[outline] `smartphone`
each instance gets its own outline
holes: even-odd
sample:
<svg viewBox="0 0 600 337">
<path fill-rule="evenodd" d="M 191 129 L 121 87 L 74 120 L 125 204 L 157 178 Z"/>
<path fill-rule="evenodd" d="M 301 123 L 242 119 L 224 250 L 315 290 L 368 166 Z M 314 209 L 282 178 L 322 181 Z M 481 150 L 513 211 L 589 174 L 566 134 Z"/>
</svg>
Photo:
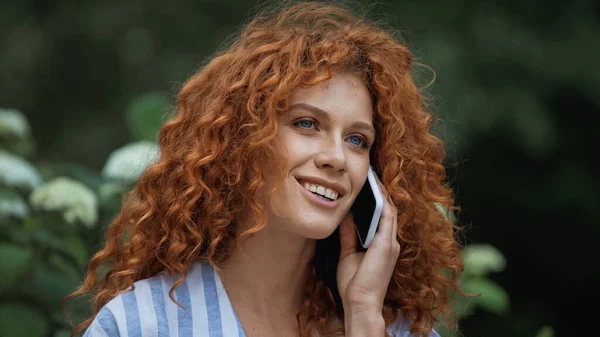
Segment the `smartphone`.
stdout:
<svg viewBox="0 0 600 337">
<path fill-rule="evenodd" d="M 351 208 L 359 240 L 363 248 L 368 248 L 377 230 L 380 219 L 383 206 L 383 200 L 381 192 L 376 179 L 375 174 L 371 166 L 369 166 L 367 178 L 363 186 Z"/>
</svg>

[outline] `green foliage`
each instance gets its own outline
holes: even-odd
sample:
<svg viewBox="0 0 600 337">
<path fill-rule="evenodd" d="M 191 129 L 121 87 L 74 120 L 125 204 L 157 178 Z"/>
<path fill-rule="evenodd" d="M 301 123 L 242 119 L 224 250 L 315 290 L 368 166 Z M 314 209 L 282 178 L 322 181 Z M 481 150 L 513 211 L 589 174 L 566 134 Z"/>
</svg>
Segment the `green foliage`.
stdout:
<svg viewBox="0 0 600 337">
<path fill-rule="evenodd" d="M 142 95 L 130 104 L 126 111 L 126 122 L 133 135 L 137 139 L 144 140 L 156 141 L 156 137 L 160 128 L 163 123 L 168 103 L 166 96 L 162 93 L 158 92 L 153 92 Z"/>
<path fill-rule="evenodd" d="M 26 267 L 31 259 L 33 254 L 31 249 L 28 247 L 21 247 L 17 245 L 9 243 L 2 243 L 0 246 L 0 264 L 2 267 L 3 276 L 0 280 L 0 293 L 3 293 L 11 289 L 22 274 L 27 270 Z"/>
<path fill-rule="evenodd" d="M 0 326 L 2 326 L 2 336 L 24 336 L 28 337 L 45 336 L 47 333 L 49 325 L 43 312 L 35 307 L 19 303 L 4 303 L 0 305 Z"/>
<path fill-rule="evenodd" d="M 504 315 L 510 311 L 510 303 L 509 296 L 506 290 L 489 278 L 489 274 L 502 272 L 506 266 L 506 260 L 500 251 L 491 245 L 478 243 L 480 244 L 471 244 L 464 247 L 462 252 L 465 269 L 459 280 L 462 290 L 468 294 L 477 296 L 476 297 L 464 296 L 457 293 L 451 304 L 459 321 L 469 316 L 474 315 L 477 309 L 483 310 L 498 315 Z M 437 324 L 435 327 L 442 336 L 447 337 L 458 337 L 462 335 L 457 331 L 452 331 L 442 324 Z M 536 336 L 553 337 L 553 331 L 551 327 L 545 326 L 540 329 Z M 445 209 L 437 207 L 441 212 L 445 214 Z"/>
<path fill-rule="evenodd" d="M 507 293 L 504 289 L 489 278 L 490 272 L 501 272 L 505 267 L 506 263 L 504 257 L 495 247 L 485 244 L 472 244 L 464 247 L 462 252 L 465 269 L 463 273 L 460 277 L 459 283 L 463 291 L 471 295 L 476 295 L 476 297 L 463 296 L 460 294 L 455 294 L 456 296 L 451 304 L 458 320 L 463 319 L 474 314 L 477 309 L 484 310 L 499 315 L 506 313 L 509 309 L 509 297 Z M 445 337 L 457 337 L 461 335 L 456 331 L 452 331 L 442 324 L 437 324 L 436 328 L 441 335 Z"/>
<path fill-rule="evenodd" d="M 543 326 L 537 333 L 535 336 L 536 337 L 554 337 L 554 330 L 552 327 L 548 326 Z"/>
<path fill-rule="evenodd" d="M 147 141 L 130 144 L 111 155 L 103 172 L 97 172 L 77 164 L 53 162 L 33 164 L 35 157 L 33 152 L 17 151 L 24 148 L 33 149 L 27 121 L 18 110 L 0 110 L 0 201 L 0 263 L 2 270 L 0 281 L 0 314 L 1 336 L 37 337 L 42 336 L 64 337 L 69 335 L 71 327 L 61 311 L 61 301 L 81 284 L 89 260 L 101 243 L 103 227 L 112 219 L 119 209 L 123 194 L 131 189 L 138 176 L 156 156 L 156 144 Z M 161 119 L 144 119 L 145 114 L 158 114 L 149 107 L 158 102 L 155 96 L 145 96 L 140 102 L 132 104 L 135 117 L 132 122 L 144 124 L 132 128 L 132 132 L 148 136 L 160 128 Z M 66 310 L 72 314 L 75 321 L 85 318 L 89 312 L 88 298 L 84 296 L 69 304 Z M 14 146 L 17 141 L 25 145 L 20 147 Z"/>
<path fill-rule="evenodd" d="M 492 281 L 482 278 L 475 278 L 466 282 L 465 287 L 465 291 L 481 295 L 474 300 L 476 305 L 488 311 L 498 314 L 503 314 L 508 310 L 509 304 L 508 296 L 505 290 Z"/>
<path fill-rule="evenodd" d="M 483 244 L 472 244 L 464 248 L 463 253 L 463 257 L 465 265 L 465 274 L 475 277 L 484 277 L 491 272 L 499 272 L 505 269 L 506 263 L 505 259 L 501 252 L 491 245 Z"/>
</svg>

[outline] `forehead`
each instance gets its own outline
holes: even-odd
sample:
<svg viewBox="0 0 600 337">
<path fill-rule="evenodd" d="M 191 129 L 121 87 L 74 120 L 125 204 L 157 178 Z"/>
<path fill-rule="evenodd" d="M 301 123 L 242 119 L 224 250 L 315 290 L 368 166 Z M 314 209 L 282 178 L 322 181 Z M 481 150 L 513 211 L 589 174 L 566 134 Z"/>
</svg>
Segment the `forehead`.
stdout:
<svg viewBox="0 0 600 337">
<path fill-rule="evenodd" d="M 373 109 L 370 94 L 363 81 L 358 75 L 346 72 L 340 72 L 334 74 L 331 79 L 316 84 L 310 87 L 297 89 L 291 96 L 290 105 L 301 103 L 307 103 L 326 111 L 335 119 L 343 119 L 358 120 L 371 123 L 373 119 Z"/>
</svg>

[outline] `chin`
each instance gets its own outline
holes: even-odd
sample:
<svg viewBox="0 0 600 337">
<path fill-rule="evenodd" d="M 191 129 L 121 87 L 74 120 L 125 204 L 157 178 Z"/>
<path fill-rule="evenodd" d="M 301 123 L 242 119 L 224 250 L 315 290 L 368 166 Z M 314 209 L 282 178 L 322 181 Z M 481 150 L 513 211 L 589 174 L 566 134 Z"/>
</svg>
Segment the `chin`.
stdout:
<svg viewBox="0 0 600 337">
<path fill-rule="evenodd" d="M 313 222 L 309 223 L 298 224 L 296 228 L 296 233 L 303 237 L 310 239 L 321 240 L 326 238 L 330 236 L 335 230 L 339 224 L 340 220 L 332 225 L 329 221 L 325 224 L 326 223 L 317 223 Z"/>
</svg>

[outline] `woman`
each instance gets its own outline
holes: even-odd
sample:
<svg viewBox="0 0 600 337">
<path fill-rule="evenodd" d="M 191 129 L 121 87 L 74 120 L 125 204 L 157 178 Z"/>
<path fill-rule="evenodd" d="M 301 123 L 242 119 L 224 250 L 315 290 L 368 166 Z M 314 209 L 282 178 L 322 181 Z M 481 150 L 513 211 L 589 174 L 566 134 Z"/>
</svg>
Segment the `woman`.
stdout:
<svg viewBox="0 0 600 337">
<path fill-rule="evenodd" d="M 412 58 L 409 50 L 385 32 L 335 6 L 307 2 L 255 17 L 230 47 L 219 54 L 184 84 L 178 96 L 176 116 L 160 130 L 160 160 L 146 171 L 107 231 L 105 247 L 92 258 L 83 286 L 71 296 L 94 293 L 93 315 L 74 331 L 86 330 L 85 336 L 336 336 L 408 336 L 437 336 L 432 325 L 441 314 L 449 314 L 448 293 L 458 289 L 457 277 L 462 270 L 459 244 L 455 241 L 453 225 L 434 205 L 453 208 L 452 191 L 444 184 L 443 143 L 429 132 L 432 116 L 421 108 L 421 97 L 409 74 Z M 378 172 L 385 201 L 378 231 L 367 251 L 358 248 L 350 207 L 365 182 L 369 164 Z M 102 266 L 109 270 L 103 278 L 97 274 Z"/>
</svg>

